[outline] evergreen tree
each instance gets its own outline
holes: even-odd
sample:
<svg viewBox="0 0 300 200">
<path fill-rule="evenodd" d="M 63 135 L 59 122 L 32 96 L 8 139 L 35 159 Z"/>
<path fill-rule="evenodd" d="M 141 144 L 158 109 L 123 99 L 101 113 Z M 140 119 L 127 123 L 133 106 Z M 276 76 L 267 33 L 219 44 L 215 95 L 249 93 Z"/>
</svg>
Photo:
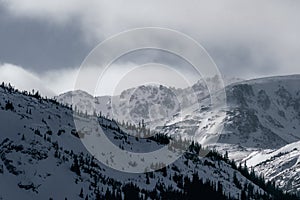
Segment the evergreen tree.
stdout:
<svg viewBox="0 0 300 200">
<path fill-rule="evenodd" d="M 74 158 L 73 163 L 71 167 L 71 171 L 75 172 L 79 177 L 81 175 L 80 168 L 78 161 L 77 156 L 74 156 Z"/>
<path fill-rule="evenodd" d="M 147 185 L 150 184 L 150 181 L 148 173 L 146 173 L 146 183 Z"/>
<path fill-rule="evenodd" d="M 5 106 L 5 110 L 9 110 L 13 111 L 14 109 L 13 103 L 9 101 L 7 101 Z"/>
<path fill-rule="evenodd" d="M 132 183 L 129 183 L 123 186 L 124 197 L 124 200 L 127 200 L 140 199 L 139 194 L 140 191 L 138 187 Z"/>
<path fill-rule="evenodd" d="M 83 198 L 84 197 L 83 192 L 83 188 L 81 188 L 80 192 L 79 197 Z"/>
</svg>

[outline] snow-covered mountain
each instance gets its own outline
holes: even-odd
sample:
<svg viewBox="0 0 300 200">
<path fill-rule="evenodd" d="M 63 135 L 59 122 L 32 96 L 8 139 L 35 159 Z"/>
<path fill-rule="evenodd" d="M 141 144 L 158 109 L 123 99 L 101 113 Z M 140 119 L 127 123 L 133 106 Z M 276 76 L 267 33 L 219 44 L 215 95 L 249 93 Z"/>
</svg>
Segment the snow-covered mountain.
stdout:
<svg viewBox="0 0 300 200">
<path fill-rule="evenodd" d="M 130 122 L 134 124 L 138 124 L 142 119 L 146 122 L 150 122 L 167 121 L 170 117 L 179 112 L 180 108 L 179 100 L 177 98 L 176 94 L 169 88 L 162 86 L 142 86 L 135 88 L 126 90 L 122 92 L 119 96 L 109 97 L 106 96 L 102 97 L 94 97 L 82 91 L 69 92 L 61 95 L 56 99 L 60 102 L 74 105 L 76 110 L 78 110 L 92 114 L 95 112 L 108 117 L 117 119 L 121 121 L 123 120 Z"/>
<path fill-rule="evenodd" d="M 166 104 L 170 102 L 179 102 L 172 108 L 179 108 L 180 112 L 176 113 L 177 109 L 171 109 L 167 112 L 171 114 L 166 120 L 161 120 L 159 125 L 155 122 L 147 119 L 152 128 L 155 127 L 157 131 L 171 135 L 179 135 L 183 138 L 187 138 L 195 140 L 203 144 L 213 142 L 217 142 L 214 146 L 219 150 L 224 152 L 228 151 L 231 158 L 241 161 L 254 152 L 269 151 L 275 151 L 289 144 L 300 141 L 300 136 L 299 132 L 300 128 L 300 75 L 294 75 L 290 76 L 272 77 L 237 82 L 226 86 L 227 104 L 226 108 L 212 107 L 210 101 L 207 89 L 204 82 L 200 81 L 190 88 L 182 89 L 157 88 L 160 96 L 167 91 L 175 95 L 166 95 L 168 97 Z M 278 173 L 276 181 L 279 186 L 284 186 L 286 190 L 293 190 L 300 187 L 294 184 L 290 184 L 286 187 L 280 182 L 280 178 L 286 182 L 291 178 L 297 179 L 297 177 L 286 176 L 282 173 Z M 109 113 L 110 105 L 109 101 L 110 97 L 97 97 L 99 105 L 99 110 Z M 71 103 L 71 92 L 58 96 L 58 101 L 65 103 Z M 153 86 L 141 86 L 138 90 L 143 98 L 153 89 L 147 88 Z M 81 91 L 74 91 L 76 101 L 84 105 L 85 98 L 76 95 Z M 147 110 L 135 109 L 136 113 L 137 119 L 141 119 Z M 157 105 L 161 102 L 156 102 L 151 98 L 147 98 L 148 105 Z M 138 100 L 133 103 L 137 107 L 147 107 Z M 132 110 L 132 107 L 123 105 L 122 110 Z M 95 100 L 91 95 L 88 101 L 95 102 Z M 118 114 L 114 116 L 118 120 Z M 129 92 L 125 91 L 128 97 Z M 271 179 L 274 177 L 267 176 Z M 125 120 L 130 118 L 126 117 Z"/>
<path fill-rule="evenodd" d="M 273 148 L 279 148 L 289 143 L 298 141 L 300 138 L 299 129 L 300 131 L 300 90 L 299 86 L 300 82 L 300 76 L 296 75 L 295 76 L 275 77 L 254 80 L 246 81 L 240 84 L 235 84 L 230 86 L 226 89 L 227 93 L 228 112 L 227 114 L 228 118 L 226 119 L 228 122 L 225 128 L 225 136 L 222 140 L 223 142 L 228 143 L 234 142 L 237 137 L 240 144 L 246 147 Z M 229 134 L 230 138 L 226 138 Z"/>
<path fill-rule="evenodd" d="M 198 127 L 203 132 L 209 133 L 215 132 L 220 124 L 224 125 L 224 129 L 219 140 L 219 143 L 234 144 L 249 148 L 279 148 L 289 143 L 298 141 L 300 138 L 299 132 L 300 124 L 300 89 L 298 88 L 300 81 L 300 76 L 294 75 L 295 76 L 273 77 L 240 82 L 232 84 L 226 87 L 227 103 L 227 107 L 223 110 L 211 107 L 209 94 L 204 82 L 199 82 L 190 88 L 182 89 L 167 88 L 163 86 L 142 86 L 124 91 L 120 96 L 112 97 L 93 97 L 81 91 L 68 92 L 57 97 L 58 102 L 76 105 L 76 109 L 92 114 L 94 111 L 99 112 L 106 116 L 121 120 L 137 123 L 143 119 L 153 127 L 164 126 L 166 131 L 170 130 L 174 133 L 174 128 L 183 128 L 184 130 L 179 133 L 183 136 L 191 132 L 186 130 L 187 128 Z"/>
<path fill-rule="evenodd" d="M 235 84 L 226 87 L 227 102 L 227 106 L 223 111 L 218 108 L 212 108 L 209 104 L 209 97 L 201 101 L 201 107 L 196 109 L 189 116 L 185 116 L 182 121 L 168 125 L 174 127 L 179 124 L 184 124 L 183 128 L 189 127 L 186 124 L 194 125 L 198 125 L 204 134 L 208 134 L 217 128 L 221 124 L 225 126 L 217 143 L 237 145 L 246 148 L 276 149 L 293 142 L 299 141 L 300 137 L 299 131 L 300 129 L 300 91 L 299 87 L 300 81 L 300 76 L 287 76 L 285 77 L 276 77 L 245 81 Z M 166 129 L 174 131 L 170 129 L 166 125 Z"/>
<path fill-rule="evenodd" d="M 185 132 L 187 125 L 198 124 L 201 130 L 205 129 L 201 138 L 210 136 L 210 130 L 217 130 L 218 126 L 224 125 L 224 128 L 218 139 L 218 143 L 214 146 L 220 151 L 228 151 L 230 157 L 242 162 L 247 160 L 248 166 L 253 166 L 256 172 L 263 175 L 269 180 L 274 180 L 278 186 L 286 190 L 299 193 L 300 189 L 299 183 L 300 177 L 298 161 L 300 149 L 296 147 L 299 143 L 300 139 L 300 87 L 300 75 L 295 75 L 291 76 L 274 77 L 245 81 L 233 84 L 226 87 L 227 101 L 227 107 L 224 111 L 208 107 L 204 109 L 197 110 L 183 121 L 170 125 L 166 127 L 167 133 L 171 134 L 177 131 L 176 126 L 179 123 L 184 125 L 180 134 Z M 204 120 L 208 120 L 202 126 L 199 122 Z M 220 120 L 220 116 L 226 116 Z M 199 141 L 198 137 L 194 138 Z M 252 163 L 253 160 L 257 162 Z"/>
<path fill-rule="evenodd" d="M 209 91 L 206 84 L 208 84 L 214 87 L 216 81 L 214 77 L 205 79 L 205 81 L 202 79 L 190 87 L 182 89 L 180 88 L 167 87 L 160 85 L 143 85 L 133 88 L 125 90 L 119 95 L 111 97 L 109 96 L 101 96 L 95 97 L 81 90 L 67 92 L 56 97 L 58 101 L 64 104 L 71 104 L 76 108 L 74 109 L 86 113 L 91 114 L 100 112 L 104 116 L 117 119 L 120 121 L 126 121 L 130 123 L 137 124 L 143 119 L 148 126 L 149 127 L 154 128 L 158 126 L 164 126 L 169 121 L 173 120 L 174 116 L 181 112 L 191 112 L 191 106 L 195 107 L 195 105 L 199 106 L 200 101 L 204 99 L 209 95 Z M 241 81 L 241 79 L 235 78 L 225 78 L 225 84 L 229 84 Z"/>
<path fill-rule="evenodd" d="M 126 173 L 115 170 L 97 161 L 86 149 L 79 138 L 89 137 L 89 132 L 80 132 L 75 129 L 74 120 L 84 122 L 96 120 L 107 136 L 116 146 L 136 152 L 142 150 L 162 147 L 162 143 L 153 139 L 138 139 L 121 131 L 115 121 L 100 117 L 92 116 L 73 112 L 68 106 L 64 106 L 53 100 L 41 98 L 38 94 L 29 95 L 25 92 L 21 93 L 11 88 L 0 86 L 0 124 L 1 128 L 0 141 L 0 199 L 115 199 L 164 199 L 168 198 L 177 199 L 187 198 L 196 199 L 195 193 L 200 196 L 218 199 L 222 199 L 226 196 L 231 199 L 241 199 L 248 195 L 252 199 L 260 198 L 270 199 L 272 195 L 276 199 L 288 197 L 275 189 L 263 184 L 260 179 L 250 176 L 245 169 L 238 168 L 229 160 L 213 152 L 203 159 L 196 154 L 196 146 L 178 159 L 175 163 L 155 172 L 141 173 Z M 93 130 L 98 127 L 88 127 Z M 112 164 L 115 158 L 111 157 Z M 137 166 L 131 163 L 131 167 Z"/>
<path fill-rule="evenodd" d="M 299 193 L 300 183 L 300 141 L 298 141 L 287 145 L 279 149 L 274 150 L 255 151 L 243 160 L 247 163 L 247 165 L 252 167 L 256 170 L 254 171 L 264 174 L 265 178 L 269 180 L 276 181 L 279 187 L 286 189 L 286 191 L 290 192 Z"/>
</svg>

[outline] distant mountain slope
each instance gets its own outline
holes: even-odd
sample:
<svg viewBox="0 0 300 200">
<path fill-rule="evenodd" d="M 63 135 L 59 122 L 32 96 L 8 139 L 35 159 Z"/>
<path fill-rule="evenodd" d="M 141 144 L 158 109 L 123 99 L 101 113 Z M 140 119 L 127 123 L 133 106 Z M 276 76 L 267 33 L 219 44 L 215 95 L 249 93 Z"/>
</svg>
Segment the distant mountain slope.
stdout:
<svg viewBox="0 0 300 200">
<path fill-rule="evenodd" d="M 208 119 L 206 124 L 200 126 L 200 129 L 206 128 L 203 132 L 205 137 L 209 137 L 209 131 L 216 129 L 222 123 L 224 128 L 215 146 L 218 150 L 223 152 L 228 151 L 231 158 L 244 162 L 249 154 L 248 166 L 253 166 L 256 172 L 263 175 L 269 180 L 275 180 L 278 186 L 285 189 L 286 191 L 299 192 L 300 188 L 299 181 L 299 166 L 298 161 L 300 149 L 295 146 L 299 145 L 300 137 L 300 75 L 294 75 L 292 76 L 274 77 L 245 81 L 230 85 L 226 88 L 227 100 L 227 108 L 224 112 L 208 107 L 204 109 L 197 110 L 194 115 L 188 116 L 182 123 L 185 130 L 188 124 L 195 124 L 201 120 L 201 117 Z M 176 123 L 165 128 L 166 132 L 170 134 L 175 131 Z M 220 121 L 220 117 L 222 113 L 227 115 Z M 207 112 L 212 115 L 206 116 Z M 272 151 L 274 153 L 263 153 Z M 253 165 L 253 160 L 257 162 Z M 274 156 L 270 161 L 271 155 Z"/>
<path fill-rule="evenodd" d="M 210 84 L 212 88 L 216 83 L 215 78 L 209 78 L 205 80 L 200 80 L 190 87 L 182 89 L 167 87 L 160 85 L 142 85 L 138 87 L 125 90 L 119 95 L 113 97 L 105 96 L 94 97 L 86 92 L 80 90 L 67 92 L 56 97 L 59 102 L 67 104 L 73 104 L 78 110 L 92 114 L 96 111 L 101 112 L 103 116 L 112 117 L 120 121 L 124 120 L 136 124 L 143 119 L 149 127 L 155 128 L 156 126 L 163 125 L 167 122 L 172 119 L 174 115 L 183 110 L 184 110 L 192 105 L 197 104 L 209 95 L 209 92 L 206 84 Z M 241 79 L 235 78 L 226 78 L 225 81 L 227 85 L 235 82 L 241 81 Z"/>
<path fill-rule="evenodd" d="M 201 132 L 211 132 L 218 129 L 220 123 L 225 126 L 219 141 L 221 143 L 240 145 L 244 147 L 253 148 L 278 148 L 292 142 L 298 141 L 300 137 L 299 133 L 300 127 L 300 91 L 299 87 L 300 80 L 300 76 L 296 75 L 292 76 L 276 77 L 265 78 L 235 83 L 226 87 L 227 101 L 227 107 L 224 111 L 217 108 L 211 108 L 207 89 L 204 84 L 199 82 L 191 88 L 186 88 L 184 91 L 165 87 L 148 86 L 144 86 L 124 91 L 119 97 L 98 97 L 94 98 L 90 95 L 81 91 L 68 92 L 57 97 L 58 102 L 73 104 L 83 112 L 94 113 L 93 106 L 97 113 L 101 111 L 103 115 L 126 121 L 131 120 L 137 124 L 143 118 L 151 127 L 164 126 L 167 131 L 182 124 L 187 128 L 179 133 L 182 135 L 188 135 L 191 129 L 189 125 L 193 127 L 200 127 Z M 183 100 L 185 97 L 191 97 L 190 100 Z"/>
<path fill-rule="evenodd" d="M 186 128 L 197 125 L 203 135 L 199 138 L 210 137 L 210 133 L 216 133 L 220 124 L 224 125 L 224 128 L 217 143 L 229 145 L 230 144 L 246 148 L 276 149 L 282 147 L 287 144 L 298 141 L 300 138 L 299 129 L 300 131 L 300 90 L 299 86 L 300 80 L 300 76 L 288 76 L 284 77 L 277 77 L 245 81 L 230 85 L 226 87 L 227 103 L 227 108 L 223 110 L 219 108 L 211 108 L 209 98 L 200 101 L 200 108 L 196 109 L 188 115 L 178 119 L 174 118 L 172 123 L 167 124 L 165 128 L 169 134 L 177 130 L 171 127 L 184 127 L 180 134 L 184 136 Z"/>
<path fill-rule="evenodd" d="M 158 123 L 154 120 L 149 120 L 148 124 L 152 128 L 160 132 L 170 135 L 179 135 L 183 138 L 187 138 L 195 140 L 203 144 L 213 142 L 217 142 L 214 146 L 220 151 L 224 152 L 228 151 L 231 158 L 241 161 L 253 152 L 265 150 L 271 150 L 273 151 L 300 140 L 300 75 L 293 75 L 289 76 L 271 77 L 237 82 L 226 87 L 227 103 L 227 107 L 223 109 L 211 107 L 207 89 L 201 80 L 191 88 L 180 90 L 173 89 L 176 98 L 182 97 L 180 101 L 174 100 L 174 95 L 165 95 L 169 97 L 168 102 L 179 102 L 175 108 L 180 108 L 181 112 L 176 114 L 176 109 L 170 111 L 171 115 Z M 109 101 L 110 97 L 97 97 L 98 100 L 96 104 L 99 109 L 110 116 L 109 111 L 112 105 Z M 85 98 L 80 95 L 78 91 L 74 91 L 75 106 L 77 100 L 81 105 L 82 111 L 89 107 L 85 103 Z M 58 96 L 58 101 L 65 103 L 72 103 L 71 92 Z M 152 98 L 148 98 L 148 105 L 155 105 L 158 104 Z M 138 119 L 143 118 L 145 111 L 135 113 Z M 132 104 L 135 107 L 144 107 L 141 102 L 136 101 Z M 158 89 L 158 93 L 163 96 L 164 91 L 171 91 L 166 88 L 162 90 Z M 287 190 L 294 190 L 299 185 L 290 185 Z M 132 110 L 125 103 L 121 110 Z M 278 173 L 277 184 L 283 186 L 280 182 L 281 173 Z M 147 90 L 138 89 L 142 94 L 152 90 L 148 88 Z M 89 102 L 95 102 L 94 98 L 90 95 Z M 188 96 L 189 101 L 181 100 Z M 120 112 L 120 118 L 122 121 L 122 112 Z M 196 94 L 197 98 L 190 98 L 195 96 Z M 114 115 L 117 119 L 119 115 Z M 196 99 L 201 101 L 197 103 Z M 221 127 L 223 128 L 220 135 Z"/>
<path fill-rule="evenodd" d="M 37 94 L 33 95 L 22 94 L 10 88 L 0 86 L 0 125 L 1 129 L 0 140 L 0 199 L 7 199 L 111 199 L 160 199 L 170 197 L 174 199 L 196 199 L 200 196 L 208 195 L 215 199 L 238 199 L 247 197 L 269 199 L 274 196 L 278 199 L 287 198 L 296 199 L 283 194 L 274 188 L 270 190 L 271 186 L 264 185 L 259 179 L 249 175 L 245 169 L 239 169 L 232 163 L 218 154 L 213 152 L 205 158 L 198 157 L 196 153 L 197 147 L 195 146 L 173 164 L 156 172 L 140 174 L 123 173 L 112 169 L 100 163 L 90 155 L 82 144 L 79 137 L 86 137 L 74 129 L 73 112 L 69 107 L 61 105 L 53 100 L 43 99 Z M 113 121 L 103 118 L 98 118 L 101 126 L 107 135 L 116 145 L 138 152 L 141 147 L 151 146 L 151 148 L 160 148 L 163 144 L 152 139 L 137 139 L 120 131 L 117 124 Z M 74 115 L 79 120 L 85 121 L 95 117 L 78 113 Z"/>
<path fill-rule="evenodd" d="M 270 150 L 264 151 L 254 152 L 244 159 L 247 163 L 248 166 L 252 166 L 258 172 L 264 175 L 266 179 L 275 181 L 278 183 L 279 187 L 283 188 L 289 192 L 300 193 L 300 161 L 299 163 L 300 157 L 300 141 L 293 143 L 289 144 L 277 150 Z"/>
<path fill-rule="evenodd" d="M 227 93 L 227 99 L 229 110 L 225 131 L 234 138 L 238 138 L 241 145 L 248 147 L 273 148 L 281 147 L 288 143 L 294 142 L 299 140 L 300 136 L 299 132 L 300 128 L 300 90 L 299 86 L 300 80 L 300 76 L 293 75 L 295 76 L 276 77 L 246 81 L 239 84 L 235 84 L 230 86 L 226 89 Z M 230 137 L 227 141 L 225 137 L 222 141 L 229 143 L 234 140 Z"/>
</svg>

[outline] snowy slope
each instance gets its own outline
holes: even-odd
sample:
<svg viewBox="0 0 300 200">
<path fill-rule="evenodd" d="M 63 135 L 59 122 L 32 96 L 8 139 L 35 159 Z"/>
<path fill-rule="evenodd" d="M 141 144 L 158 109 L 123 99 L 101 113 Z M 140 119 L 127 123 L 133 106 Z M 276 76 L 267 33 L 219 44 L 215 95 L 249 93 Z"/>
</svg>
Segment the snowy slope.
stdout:
<svg viewBox="0 0 300 200">
<path fill-rule="evenodd" d="M 78 110 L 92 114 L 95 112 L 100 113 L 104 116 L 117 119 L 120 121 L 124 121 L 129 122 L 133 124 L 138 124 L 142 119 L 150 125 L 149 123 L 152 122 L 156 124 L 159 120 L 162 123 L 175 114 L 180 110 L 180 103 L 174 91 L 170 88 L 162 86 L 141 86 L 136 88 L 126 90 L 121 93 L 121 95 L 112 97 L 105 96 L 103 97 L 94 97 L 82 91 L 78 91 L 70 92 L 63 94 L 57 97 L 57 100 L 60 102 L 74 105 L 76 110 Z"/>
<path fill-rule="evenodd" d="M 299 86 L 300 80 L 300 76 L 296 76 L 276 77 L 245 81 L 230 85 L 226 87 L 227 103 L 227 107 L 222 110 L 218 108 L 212 108 L 209 104 L 209 99 L 203 99 L 200 103 L 200 108 L 195 109 L 190 115 L 186 116 L 180 122 L 179 118 L 177 123 L 185 124 L 181 127 L 186 128 L 186 124 L 195 125 L 203 131 L 204 137 L 217 130 L 219 125 L 225 125 L 218 141 L 220 145 L 236 147 L 243 151 L 243 149 L 253 151 L 253 149 L 278 149 L 290 143 L 295 142 L 300 140 L 300 91 Z M 168 125 L 175 127 L 175 123 Z M 172 132 L 172 128 L 168 130 Z"/>
<path fill-rule="evenodd" d="M 1 128 L 0 141 L 0 199 L 65 199 L 82 199 L 79 195 L 82 189 L 83 195 L 89 199 L 96 199 L 96 194 L 103 195 L 107 189 L 113 191 L 127 183 L 134 183 L 146 191 L 150 191 L 156 188 L 158 183 L 162 188 L 170 186 L 182 190 L 172 177 L 179 173 L 191 178 L 193 173 L 197 173 L 202 180 L 222 184 L 226 195 L 237 198 L 241 196 L 241 188 L 232 182 L 235 175 L 242 186 L 246 185 L 253 187 L 254 191 L 264 194 L 263 190 L 250 181 L 228 163 L 210 158 L 201 158 L 193 154 L 181 157 L 173 164 L 167 167 L 167 175 L 160 171 L 155 173 L 146 184 L 147 174 L 136 174 L 119 172 L 110 168 L 95 160 L 82 144 L 75 130 L 72 110 L 53 101 L 37 98 L 6 89 L 0 88 L 0 124 Z M 128 135 L 124 138 L 124 133 L 118 132 L 116 122 L 100 117 L 99 122 L 105 133 L 116 146 L 123 146 L 123 148 L 138 152 L 160 147 L 162 145 L 152 140 L 144 139 L 138 139 Z M 96 117 L 75 114 L 76 119 L 83 122 Z M 74 163 L 80 163 L 79 173 L 75 170 Z M 93 130 L 97 127 L 89 127 Z M 162 187 L 160 183 L 165 183 Z M 141 196 L 145 195 L 141 191 Z"/>
<path fill-rule="evenodd" d="M 264 175 L 268 180 L 276 181 L 279 187 L 283 188 L 289 192 L 299 193 L 300 189 L 300 162 L 299 164 L 300 156 L 300 141 L 293 143 L 289 144 L 277 150 L 269 150 L 257 152 L 254 152 L 247 157 L 244 161 L 246 161 L 247 165 L 253 167 L 257 173 Z"/>
<path fill-rule="evenodd" d="M 166 87 L 161 85 L 142 85 L 135 88 L 128 89 L 124 91 L 119 95 L 111 97 L 105 96 L 94 97 L 86 92 L 80 90 L 67 92 L 56 97 L 59 102 L 76 106 L 75 109 L 90 114 L 101 112 L 102 115 L 122 121 L 126 121 L 130 123 L 137 124 L 143 119 L 149 127 L 153 128 L 164 125 L 167 122 L 173 119 L 173 116 L 183 111 L 189 110 L 192 105 L 198 105 L 200 101 L 206 98 L 209 94 L 207 84 L 211 85 L 211 87 L 215 87 L 216 82 L 214 78 L 208 78 L 205 80 L 200 80 L 190 87 L 181 89 L 181 88 Z M 241 79 L 235 78 L 224 78 L 225 84 L 229 85 L 229 84 L 241 81 Z"/>
<path fill-rule="evenodd" d="M 299 192 L 300 187 L 299 182 L 299 166 L 298 162 L 300 151 L 299 147 L 300 133 L 300 75 L 294 75 L 292 76 L 274 77 L 245 81 L 231 85 L 226 88 L 228 107 L 227 105 L 226 116 L 223 121 L 224 125 L 223 131 L 216 146 L 219 151 L 228 151 L 231 158 L 241 161 L 242 163 L 246 160 L 248 166 L 253 166 L 256 172 L 265 176 L 267 180 L 274 180 L 279 187 L 291 192 Z"/>
<path fill-rule="evenodd" d="M 192 126 L 199 128 L 202 132 L 210 133 L 218 130 L 218 126 L 223 123 L 224 127 L 219 143 L 240 145 L 249 148 L 278 148 L 300 139 L 299 131 L 300 125 L 300 89 L 298 89 L 300 80 L 300 76 L 294 75 L 295 76 L 275 77 L 265 78 L 235 83 L 226 87 L 227 101 L 227 108 L 223 110 L 211 107 L 207 89 L 204 82 L 200 81 L 191 88 L 181 89 L 167 88 L 163 86 L 140 86 L 123 92 L 120 96 L 114 97 L 100 97 L 94 98 L 90 95 L 81 91 L 68 92 L 57 97 L 58 101 L 63 103 L 74 104 L 76 108 L 84 112 L 92 113 L 101 111 L 104 116 L 114 117 L 120 121 L 124 120 L 137 124 L 142 118 L 146 121 L 150 127 L 168 126 L 178 127 L 179 124 L 192 130 Z M 180 135 L 188 135 L 191 130 L 184 130 Z M 169 127 L 168 130 L 173 129 Z"/>
<path fill-rule="evenodd" d="M 218 150 L 223 152 L 228 151 L 230 157 L 242 162 L 248 156 L 258 152 L 265 152 L 274 151 L 292 143 L 298 142 L 300 139 L 300 75 L 293 75 L 291 76 L 271 77 L 237 82 L 226 87 L 227 101 L 227 107 L 223 109 L 211 107 L 207 89 L 201 80 L 191 88 L 181 89 L 170 89 L 158 90 L 161 95 L 167 91 L 175 95 L 169 95 L 168 102 L 176 102 L 181 112 L 176 113 L 176 108 L 168 113 L 173 113 L 159 123 L 154 120 L 148 120 L 148 125 L 157 131 L 171 135 L 179 135 L 183 138 L 187 138 L 195 140 L 203 144 L 218 142 L 214 145 Z M 108 113 L 110 109 L 108 101 L 109 97 L 97 97 L 99 104 L 99 109 L 104 113 Z M 154 89 L 141 90 L 137 89 L 141 98 L 147 97 L 148 105 L 156 105 L 159 103 L 146 95 Z M 71 103 L 70 93 L 59 95 L 58 100 L 65 103 Z M 146 111 L 141 109 L 140 112 L 135 112 L 136 119 L 142 118 Z M 80 99 L 81 104 L 85 105 L 85 98 L 80 95 L 75 90 L 74 94 Z M 135 107 L 144 107 L 142 101 L 134 101 Z M 132 110 L 131 106 L 123 106 L 121 110 Z M 278 173 L 277 184 L 281 186 L 282 184 L 279 180 L 282 174 Z M 298 185 L 292 184 L 291 188 L 298 188 Z M 297 181 L 297 176 L 288 177 Z M 125 91 L 128 100 L 130 92 Z M 125 121 L 131 118 L 126 116 Z M 91 95 L 89 101 L 93 101 Z M 272 176 L 266 176 L 272 180 Z M 196 103 L 195 99 L 201 101 Z M 221 133 L 220 132 L 223 125 L 224 127 Z M 118 119 L 118 115 L 114 117 Z M 288 158 L 285 162 L 289 162 Z M 276 164 L 272 167 L 276 168 Z"/>
<path fill-rule="evenodd" d="M 231 85 L 226 88 L 227 98 L 226 118 L 220 123 L 224 123 L 224 128 L 216 146 L 219 151 L 228 151 L 231 158 L 241 161 L 242 163 L 246 160 L 248 166 L 253 166 L 256 172 L 265 176 L 267 180 L 274 180 L 279 187 L 291 192 L 299 192 L 300 187 L 299 183 L 300 177 L 298 160 L 300 152 L 299 146 L 300 134 L 300 75 L 292 75 L 294 76 L 274 77 L 245 81 Z M 208 125 L 213 123 L 220 124 L 215 117 Z M 191 117 L 195 119 L 197 115 Z"/>
</svg>

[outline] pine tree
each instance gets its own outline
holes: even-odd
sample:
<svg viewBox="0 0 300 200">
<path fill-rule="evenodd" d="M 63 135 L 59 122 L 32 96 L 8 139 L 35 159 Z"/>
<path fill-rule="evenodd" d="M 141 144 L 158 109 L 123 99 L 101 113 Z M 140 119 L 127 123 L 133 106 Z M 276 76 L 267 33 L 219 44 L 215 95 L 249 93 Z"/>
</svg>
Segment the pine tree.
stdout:
<svg viewBox="0 0 300 200">
<path fill-rule="evenodd" d="M 13 111 L 14 109 L 13 103 L 9 101 L 7 101 L 5 106 L 5 110 L 9 110 Z"/>
<path fill-rule="evenodd" d="M 228 151 L 226 151 L 224 157 L 225 160 L 229 160 Z"/>
<path fill-rule="evenodd" d="M 84 197 L 83 193 L 83 189 L 82 187 L 79 195 L 79 197 L 83 198 Z"/>
<path fill-rule="evenodd" d="M 150 181 L 148 173 L 146 173 L 146 183 L 147 185 L 150 184 Z"/>
<path fill-rule="evenodd" d="M 80 168 L 78 161 L 77 156 L 74 156 L 74 158 L 73 163 L 71 167 L 71 171 L 75 172 L 79 177 L 81 175 Z"/>
<path fill-rule="evenodd" d="M 243 190 L 241 191 L 241 195 L 240 199 L 243 200 L 247 200 L 247 196 L 245 190 Z"/>
<path fill-rule="evenodd" d="M 241 189 L 242 188 L 241 184 L 237 178 L 236 171 L 233 175 L 233 182 L 236 186 L 237 188 Z"/>
</svg>

